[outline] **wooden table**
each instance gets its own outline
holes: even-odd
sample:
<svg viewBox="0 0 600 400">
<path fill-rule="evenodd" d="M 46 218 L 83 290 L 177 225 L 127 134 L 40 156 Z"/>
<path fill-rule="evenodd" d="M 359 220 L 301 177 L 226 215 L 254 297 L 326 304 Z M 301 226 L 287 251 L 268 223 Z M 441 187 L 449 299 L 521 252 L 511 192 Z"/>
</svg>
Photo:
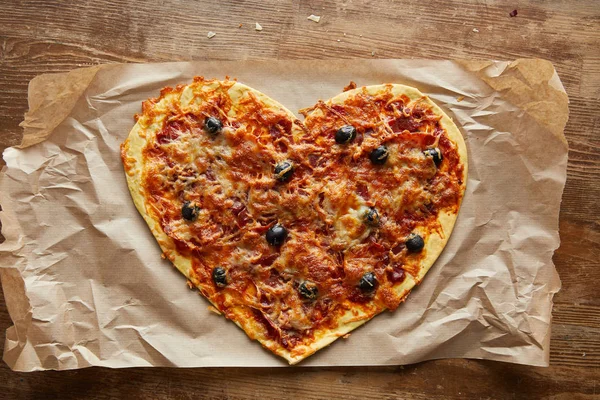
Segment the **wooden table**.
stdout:
<svg viewBox="0 0 600 400">
<path fill-rule="evenodd" d="M 554 258 L 564 286 L 555 299 L 550 368 L 537 368 L 493 362 L 464 360 L 439 360 L 401 367 L 241 369 L 139 369 L 113 370 L 97 368 L 67 372 L 15 373 L 0 365 L 0 398 L 185 398 L 397 398 L 423 399 L 504 398 L 600 398 L 600 174 L 600 1 L 453 1 L 410 0 L 404 1 L 280 1 L 272 0 L 193 2 L 131 0 L 120 4 L 109 0 L 84 0 L 76 2 L 19 1 L 5 0 L 0 7 L 0 150 L 19 142 L 22 134 L 18 126 L 27 107 L 27 83 L 36 75 L 103 63 L 190 60 L 284 59 L 315 58 L 465 58 L 510 60 L 521 57 L 538 57 L 552 60 L 570 97 L 570 119 L 565 131 L 570 147 L 567 181 L 560 220 L 561 246 Z M 11 324 L 2 295 L 0 299 L 0 332 Z M 310 14 L 323 16 L 319 24 L 306 20 Z M 255 31 L 255 22 L 262 24 L 263 32 Z M 208 40 L 208 30 L 218 34 Z M 517 17 L 508 16 L 517 7 Z"/>
</svg>

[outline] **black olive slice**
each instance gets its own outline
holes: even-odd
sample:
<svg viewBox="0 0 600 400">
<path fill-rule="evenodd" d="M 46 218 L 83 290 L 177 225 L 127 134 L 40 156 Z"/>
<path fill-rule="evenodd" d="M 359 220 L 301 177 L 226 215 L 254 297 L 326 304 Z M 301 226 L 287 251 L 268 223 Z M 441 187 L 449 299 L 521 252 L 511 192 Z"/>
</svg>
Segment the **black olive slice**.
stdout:
<svg viewBox="0 0 600 400">
<path fill-rule="evenodd" d="M 405 243 L 408 250 L 412 252 L 418 252 L 422 250 L 424 246 L 424 242 L 423 238 L 419 235 L 415 233 L 411 233 L 407 238 L 406 243 Z"/>
<path fill-rule="evenodd" d="M 301 282 L 298 288 L 300 295 L 304 298 L 308 300 L 313 300 L 317 298 L 318 294 L 318 289 L 316 285 L 312 282 L 308 281 L 304 281 L 302 282 Z"/>
<path fill-rule="evenodd" d="M 370 208 L 365 212 L 364 217 L 364 222 L 368 225 L 372 226 L 376 226 L 379 225 L 380 221 L 380 217 L 376 209 L 374 208 Z"/>
<path fill-rule="evenodd" d="M 426 149 L 424 152 L 425 155 L 431 157 L 434 162 L 436 166 L 439 166 L 443 159 L 443 157 L 441 152 L 438 147 L 434 148 Z"/>
<path fill-rule="evenodd" d="M 294 166 L 292 162 L 286 160 L 277 164 L 274 169 L 275 178 L 281 182 L 285 182 L 289 180 L 292 176 L 294 171 Z"/>
<path fill-rule="evenodd" d="M 196 204 L 191 202 L 187 201 L 183 204 L 181 211 L 182 217 L 185 219 L 189 221 L 193 221 L 197 219 L 200 209 Z"/>
<path fill-rule="evenodd" d="M 204 130 L 209 133 L 212 134 L 216 134 L 221 131 L 222 127 L 222 122 L 218 119 L 214 117 L 209 117 L 205 120 L 204 125 Z"/>
<path fill-rule="evenodd" d="M 368 155 L 372 163 L 376 165 L 383 165 L 387 161 L 389 154 L 387 147 L 382 145 L 378 147 L 371 151 L 372 152 Z"/>
<path fill-rule="evenodd" d="M 216 286 L 221 287 L 221 288 L 226 286 L 228 282 L 227 279 L 227 273 L 225 269 L 221 267 L 215 267 L 212 271 L 212 279 Z"/>
<path fill-rule="evenodd" d="M 345 144 L 349 143 L 355 139 L 356 135 L 356 130 L 353 126 L 349 125 L 345 125 L 338 129 L 338 130 L 335 135 L 335 139 L 336 143 L 341 144 Z"/>
<path fill-rule="evenodd" d="M 283 225 L 277 224 L 270 228 L 266 233 L 266 239 L 269 244 L 273 246 L 281 246 L 289 234 L 287 230 Z"/>
<path fill-rule="evenodd" d="M 359 287 L 361 291 L 365 293 L 369 293 L 374 291 L 376 290 L 378 286 L 378 282 L 375 276 L 372 272 L 366 272 L 362 277 L 359 282 Z"/>
</svg>

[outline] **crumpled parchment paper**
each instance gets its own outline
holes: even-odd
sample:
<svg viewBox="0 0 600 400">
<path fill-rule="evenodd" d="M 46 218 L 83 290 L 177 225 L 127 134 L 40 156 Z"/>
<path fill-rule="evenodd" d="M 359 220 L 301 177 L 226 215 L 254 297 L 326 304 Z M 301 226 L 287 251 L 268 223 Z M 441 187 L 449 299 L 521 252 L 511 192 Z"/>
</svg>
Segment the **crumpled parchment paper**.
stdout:
<svg viewBox="0 0 600 400">
<path fill-rule="evenodd" d="M 287 364 L 246 337 L 233 323 L 208 311 L 208 302 L 185 286 L 185 278 L 160 256 L 160 249 L 130 199 L 119 155 L 119 146 L 134 124 L 133 115 L 140 111 L 142 100 L 157 96 L 161 87 L 190 82 L 194 75 L 223 78 L 227 75 L 264 92 L 294 111 L 338 94 L 351 79 L 360 85 L 394 82 L 414 86 L 427 94 L 453 118 L 464 134 L 469 152 L 469 173 L 467 190 L 455 229 L 443 253 L 420 285 L 395 312 L 385 312 L 357 330 L 347 340 L 340 339 L 299 365 L 308 366 L 371 365 L 407 364 L 429 359 L 461 357 L 496 360 L 541 366 L 548 365 L 552 298 L 561 286 L 551 258 L 559 244 L 558 219 L 561 197 L 566 177 L 567 143 L 562 133 L 568 117 L 568 98 L 551 63 L 541 60 L 518 60 L 514 62 L 400 60 L 259 61 L 108 65 L 36 77 L 29 86 L 30 109 L 25 118 L 23 145 L 7 149 L 3 155 L 6 165 L 0 177 L 1 230 L 7 240 L 0 247 L 0 272 L 7 305 L 14 325 L 7 330 L 3 360 L 14 370 L 73 369 L 95 365 L 113 367 L 152 366 L 283 366 Z"/>
</svg>

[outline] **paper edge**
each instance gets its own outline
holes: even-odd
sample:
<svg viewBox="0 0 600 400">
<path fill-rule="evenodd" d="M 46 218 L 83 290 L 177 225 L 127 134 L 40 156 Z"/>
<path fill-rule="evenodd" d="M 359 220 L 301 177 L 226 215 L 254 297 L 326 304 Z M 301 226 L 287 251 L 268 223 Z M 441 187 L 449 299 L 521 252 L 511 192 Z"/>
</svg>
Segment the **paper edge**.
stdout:
<svg viewBox="0 0 600 400">
<path fill-rule="evenodd" d="M 32 146 L 45 140 L 52 135 L 53 131 L 70 115 L 76 105 L 99 71 L 115 64 L 105 64 L 91 67 L 77 69 L 67 72 L 36 75 L 28 84 L 28 110 L 19 126 L 23 128 L 23 136 L 20 144 L 12 147 L 22 149 Z M 37 121 L 42 118 L 44 113 L 53 114 L 54 119 L 49 127 L 38 127 Z M 33 96 L 33 93 L 41 93 L 40 87 L 49 88 L 43 99 Z"/>
<path fill-rule="evenodd" d="M 524 111 L 542 126 L 546 128 L 556 136 L 565 146 L 568 152 L 568 143 L 564 134 L 564 130 L 569 118 L 569 98 L 554 66 L 551 61 L 539 58 L 519 58 L 509 62 L 468 60 L 458 59 L 454 61 L 469 72 L 474 73 L 494 91 L 502 94 L 505 100 Z M 535 103 L 534 107 L 524 107 L 525 103 L 519 99 L 516 93 L 512 92 L 509 83 L 505 81 L 507 72 L 515 71 L 514 76 L 525 70 L 542 69 L 544 73 L 540 76 L 532 77 L 520 76 L 520 80 L 523 85 L 530 88 L 528 92 L 527 103 Z M 559 103 L 566 111 L 565 118 L 560 121 L 558 126 L 554 124 L 548 124 L 540 115 L 545 111 L 547 103 Z M 549 101 L 543 92 L 534 88 L 544 83 L 548 87 L 554 89 L 553 96 L 553 101 Z M 501 63 L 507 64 L 498 74 L 492 75 L 490 71 L 486 71 L 489 67 L 497 66 Z"/>
<path fill-rule="evenodd" d="M 564 146 L 565 153 L 563 162 L 565 171 L 567 167 L 569 147 L 564 131 L 569 118 L 570 110 L 568 106 L 570 102 L 568 95 L 552 62 L 541 58 L 520 58 L 509 62 L 498 75 L 486 75 L 485 70 L 492 66 L 498 66 L 498 61 L 456 60 L 457 63 L 468 71 L 474 73 L 494 91 L 502 94 L 504 99 L 530 116 L 540 125 L 556 136 Z M 535 366 L 550 367 L 550 351 L 554 301 L 554 297 L 562 288 L 562 281 L 553 259 L 556 252 L 561 245 L 560 228 L 560 206 L 556 217 L 557 231 L 557 243 L 553 250 L 550 260 L 552 271 L 552 276 L 548 282 L 549 322 L 542 344 L 543 356 L 543 362 Z M 536 107 L 528 109 L 520 99 L 511 92 L 511 88 L 504 85 L 501 78 L 505 71 L 516 70 L 522 72 L 519 68 L 524 68 L 529 71 L 540 67 L 545 70 L 545 74 L 535 77 L 542 79 L 531 82 L 521 82 L 526 86 L 531 88 L 527 95 L 528 104 L 534 103 Z M 535 86 L 545 83 L 548 88 L 554 89 L 554 100 L 548 103 L 555 103 L 566 112 L 559 125 L 549 124 L 539 116 L 544 113 L 548 99 L 544 96 L 546 92 L 535 90 Z M 562 205 L 567 176 L 565 173 L 565 179 L 562 183 L 560 194 L 560 204 Z"/>
</svg>

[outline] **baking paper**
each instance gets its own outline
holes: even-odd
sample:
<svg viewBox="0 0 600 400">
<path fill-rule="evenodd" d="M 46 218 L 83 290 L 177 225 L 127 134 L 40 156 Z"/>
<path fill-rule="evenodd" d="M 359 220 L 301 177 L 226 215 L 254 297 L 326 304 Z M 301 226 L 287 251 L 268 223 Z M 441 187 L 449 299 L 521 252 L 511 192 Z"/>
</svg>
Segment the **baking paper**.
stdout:
<svg viewBox="0 0 600 400">
<path fill-rule="evenodd" d="M 143 100 L 157 96 L 162 87 L 190 82 L 195 75 L 211 78 L 232 77 L 263 92 L 295 112 L 339 93 L 352 79 L 358 86 L 393 82 L 415 86 L 428 95 L 454 119 L 465 137 L 469 158 L 468 186 L 455 228 L 443 252 L 422 283 L 395 312 L 386 312 L 302 362 L 300 366 L 399 365 L 440 358 L 477 358 L 542 366 L 548 365 L 552 298 L 561 285 L 551 258 L 559 244 L 558 219 L 561 197 L 566 177 L 567 145 L 563 132 L 568 114 L 568 98 L 551 63 L 541 60 L 518 60 L 514 62 L 401 60 L 260 61 L 106 65 L 34 78 L 29 87 L 30 109 L 25 118 L 23 144 L 4 151 L 6 165 L 0 178 L 1 223 L 6 241 L 0 245 L 0 272 L 8 309 L 14 324 L 6 332 L 4 360 L 14 370 L 72 369 L 93 366 L 122 367 L 145 366 L 287 366 L 285 361 L 263 349 L 230 321 L 207 310 L 210 303 L 186 286 L 186 279 L 166 260 L 129 196 L 118 148 L 130 131 Z"/>
</svg>

